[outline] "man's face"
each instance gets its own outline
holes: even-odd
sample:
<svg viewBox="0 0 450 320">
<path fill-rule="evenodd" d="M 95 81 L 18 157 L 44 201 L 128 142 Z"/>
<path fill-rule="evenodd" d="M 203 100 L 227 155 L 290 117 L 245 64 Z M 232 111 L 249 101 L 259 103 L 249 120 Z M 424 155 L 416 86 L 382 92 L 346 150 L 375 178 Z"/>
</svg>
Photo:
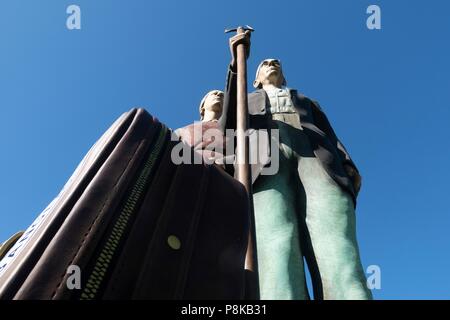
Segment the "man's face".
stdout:
<svg viewBox="0 0 450 320">
<path fill-rule="evenodd" d="M 259 71 L 258 78 L 259 81 L 263 84 L 272 84 L 278 86 L 280 86 L 283 78 L 281 67 L 279 60 L 273 59 L 267 59 L 269 60 L 264 60 Z"/>
</svg>

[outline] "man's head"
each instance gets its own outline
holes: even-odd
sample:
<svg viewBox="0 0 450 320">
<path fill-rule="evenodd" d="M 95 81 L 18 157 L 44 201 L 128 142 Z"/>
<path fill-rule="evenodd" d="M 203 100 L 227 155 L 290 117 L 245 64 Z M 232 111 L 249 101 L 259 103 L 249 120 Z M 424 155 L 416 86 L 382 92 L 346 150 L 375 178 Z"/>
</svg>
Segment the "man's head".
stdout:
<svg viewBox="0 0 450 320">
<path fill-rule="evenodd" d="M 258 67 L 253 85 L 256 88 L 262 88 L 263 85 L 269 84 L 273 85 L 277 87 L 286 86 L 286 81 L 284 77 L 280 60 L 276 59 L 264 59 Z"/>
<path fill-rule="evenodd" d="M 219 90 L 212 90 L 205 95 L 201 101 L 199 108 L 200 116 L 201 121 L 207 121 L 218 120 L 222 114 L 223 104 L 224 93 Z"/>
</svg>

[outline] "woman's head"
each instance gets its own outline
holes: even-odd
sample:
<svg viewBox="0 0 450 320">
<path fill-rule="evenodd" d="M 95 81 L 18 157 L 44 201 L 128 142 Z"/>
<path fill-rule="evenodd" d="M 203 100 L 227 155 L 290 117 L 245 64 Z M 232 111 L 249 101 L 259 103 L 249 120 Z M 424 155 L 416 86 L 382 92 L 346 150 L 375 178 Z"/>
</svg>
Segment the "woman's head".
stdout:
<svg viewBox="0 0 450 320">
<path fill-rule="evenodd" d="M 218 120 L 222 113 L 224 94 L 221 90 L 212 90 L 207 93 L 202 99 L 199 107 L 200 117 L 201 120 L 204 121 Z"/>
</svg>

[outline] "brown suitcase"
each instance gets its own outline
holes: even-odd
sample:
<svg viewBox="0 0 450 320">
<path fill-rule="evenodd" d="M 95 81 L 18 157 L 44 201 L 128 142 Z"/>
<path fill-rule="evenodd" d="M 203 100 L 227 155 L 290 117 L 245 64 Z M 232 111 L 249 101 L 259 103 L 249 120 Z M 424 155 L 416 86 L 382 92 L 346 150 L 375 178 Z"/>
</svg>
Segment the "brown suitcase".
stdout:
<svg viewBox="0 0 450 320">
<path fill-rule="evenodd" d="M 0 299 L 240 299 L 244 297 L 244 263 L 248 229 L 248 198 L 243 186 L 215 165 L 199 164 L 174 164 L 171 160 L 171 151 L 178 141 L 170 141 L 171 131 L 143 109 L 133 109 L 120 117 L 90 150 L 60 193 L 25 232 L 0 262 Z M 81 289 L 73 288 L 69 285 L 74 267 L 79 269 L 81 277 Z M 192 148 L 186 148 L 193 158 L 198 156 Z"/>
</svg>

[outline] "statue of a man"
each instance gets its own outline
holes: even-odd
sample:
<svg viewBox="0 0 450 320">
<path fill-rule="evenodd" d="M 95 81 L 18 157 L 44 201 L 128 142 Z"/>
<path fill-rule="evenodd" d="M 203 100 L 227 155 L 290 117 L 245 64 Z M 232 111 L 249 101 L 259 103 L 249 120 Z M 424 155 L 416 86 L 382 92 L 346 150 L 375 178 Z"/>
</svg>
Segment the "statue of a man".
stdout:
<svg viewBox="0 0 450 320">
<path fill-rule="evenodd" d="M 253 190 L 261 299 L 309 299 L 305 277 L 304 256 L 308 264 L 312 279 L 315 299 L 371 299 L 371 293 L 367 288 L 357 243 L 355 213 L 356 199 L 360 186 L 360 177 L 357 169 L 343 145 L 337 137 L 319 104 L 293 89 L 287 88 L 280 61 L 276 59 L 265 59 L 258 67 L 254 84 L 256 90 L 248 95 L 250 127 L 264 134 L 275 129 L 279 130 L 279 171 L 273 175 L 261 175 L 257 172 L 253 179 Z M 224 106 L 220 123 L 222 130 L 236 128 L 236 63 L 235 55 L 237 44 L 244 42 L 249 46 L 249 33 L 236 35 L 229 40 L 232 57 L 228 72 Z M 254 155 L 263 152 L 270 152 L 270 148 L 250 144 L 250 151 L 255 159 L 270 159 L 270 155 L 265 158 Z M 268 163 L 260 163 L 263 168 Z"/>
</svg>

